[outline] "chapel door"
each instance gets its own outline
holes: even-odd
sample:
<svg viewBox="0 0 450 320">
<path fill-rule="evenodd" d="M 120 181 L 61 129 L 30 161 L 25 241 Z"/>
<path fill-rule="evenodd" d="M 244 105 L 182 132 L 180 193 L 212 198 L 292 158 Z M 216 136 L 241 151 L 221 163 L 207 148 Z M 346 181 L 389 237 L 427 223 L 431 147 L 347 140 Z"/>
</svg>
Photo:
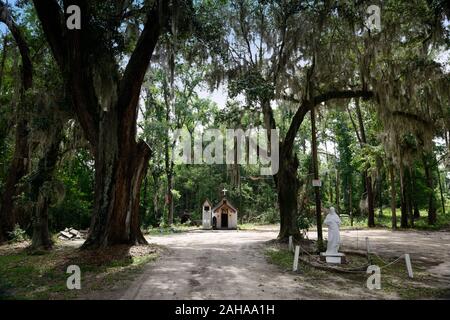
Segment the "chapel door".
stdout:
<svg viewBox="0 0 450 320">
<path fill-rule="evenodd" d="M 221 228 L 228 228 L 228 214 L 227 210 L 223 209 L 221 215 Z"/>
</svg>

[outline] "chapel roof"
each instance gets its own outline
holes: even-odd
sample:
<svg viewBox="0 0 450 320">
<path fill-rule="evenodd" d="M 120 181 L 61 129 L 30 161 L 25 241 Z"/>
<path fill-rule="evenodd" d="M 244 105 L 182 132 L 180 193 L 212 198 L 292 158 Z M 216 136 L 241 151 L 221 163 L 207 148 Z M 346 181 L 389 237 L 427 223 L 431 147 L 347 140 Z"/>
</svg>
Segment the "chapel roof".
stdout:
<svg viewBox="0 0 450 320">
<path fill-rule="evenodd" d="M 212 207 L 212 205 L 211 200 L 210 202 L 208 198 L 207 197 L 203 203 L 204 206 L 206 203 L 209 204 L 210 207 Z"/>
<path fill-rule="evenodd" d="M 214 212 L 218 209 L 224 205 L 226 205 L 231 208 L 234 212 L 237 212 L 238 210 L 224 197 L 212 210 L 212 212 Z"/>
</svg>

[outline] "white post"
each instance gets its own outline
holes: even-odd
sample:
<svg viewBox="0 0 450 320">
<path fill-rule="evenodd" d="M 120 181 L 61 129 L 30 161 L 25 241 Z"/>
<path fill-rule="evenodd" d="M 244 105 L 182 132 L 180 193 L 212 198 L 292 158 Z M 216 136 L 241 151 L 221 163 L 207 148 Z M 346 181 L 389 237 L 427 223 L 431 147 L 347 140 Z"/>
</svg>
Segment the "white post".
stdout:
<svg viewBox="0 0 450 320">
<path fill-rule="evenodd" d="M 408 276 L 411 278 L 413 278 L 413 272 L 411 263 L 410 256 L 409 254 L 405 254 L 405 260 L 408 273 Z"/>
<path fill-rule="evenodd" d="M 370 238 L 366 237 L 366 248 L 368 256 L 370 253 L 370 246 L 369 239 Z"/>
<path fill-rule="evenodd" d="M 294 260 L 293 263 L 293 270 L 295 273 L 298 269 L 298 263 L 300 247 L 299 246 L 295 246 Z"/>
<path fill-rule="evenodd" d="M 357 242 L 357 251 L 359 248 L 359 239 L 358 228 L 356 228 Z"/>
<path fill-rule="evenodd" d="M 288 246 L 289 250 L 289 251 L 293 251 L 294 247 L 293 249 L 293 240 L 292 236 L 289 236 L 289 248 Z"/>
</svg>

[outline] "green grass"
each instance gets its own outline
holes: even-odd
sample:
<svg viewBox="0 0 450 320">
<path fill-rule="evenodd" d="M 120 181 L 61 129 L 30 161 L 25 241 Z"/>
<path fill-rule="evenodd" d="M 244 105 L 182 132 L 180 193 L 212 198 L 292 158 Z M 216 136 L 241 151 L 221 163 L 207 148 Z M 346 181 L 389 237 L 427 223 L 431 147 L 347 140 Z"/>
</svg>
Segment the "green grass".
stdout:
<svg viewBox="0 0 450 320">
<path fill-rule="evenodd" d="M 166 226 L 162 227 L 155 227 L 157 228 L 152 227 L 148 228 L 145 233 L 149 235 L 156 236 L 162 236 L 169 235 L 177 233 L 189 232 L 189 231 L 201 229 L 201 227 L 197 226 L 192 226 L 184 224 L 175 224 L 170 227 Z M 254 230 L 258 228 L 258 226 L 267 225 L 266 223 L 239 223 L 237 229 L 240 230 Z"/>
<path fill-rule="evenodd" d="M 428 215 L 427 210 L 424 209 L 420 210 L 420 218 L 414 221 L 415 225 L 413 228 L 423 230 L 439 230 L 450 227 L 450 207 L 447 207 L 445 216 L 440 212 L 443 211 L 438 209 L 437 218 L 437 223 L 434 225 L 428 225 Z M 375 214 L 375 222 L 377 227 L 386 228 L 391 228 L 392 224 L 391 209 L 389 208 L 384 208 L 381 217 L 377 208 Z M 341 226 L 343 228 L 367 228 L 367 217 L 361 217 L 355 216 L 353 222 L 353 226 L 351 226 L 351 219 L 347 216 L 341 216 L 342 223 Z M 401 213 L 400 209 L 397 209 L 397 226 L 400 227 L 400 223 Z"/>
<path fill-rule="evenodd" d="M 288 269 L 292 270 L 294 256 L 293 253 L 285 249 L 282 249 L 274 247 L 268 247 L 270 248 L 266 249 L 265 254 L 270 264 L 271 263 L 277 265 L 283 269 L 288 270 Z"/>
<path fill-rule="evenodd" d="M 154 249 L 145 249 L 139 255 L 131 254 L 129 250 L 123 248 L 115 249 L 117 251 L 104 254 L 95 252 L 83 252 L 74 248 L 60 247 L 53 251 L 42 255 L 29 255 L 26 250 L 16 250 L 0 256 L 0 300 L 5 299 L 69 299 L 84 295 L 96 290 L 105 290 L 132 278 L 135 273 L 144 265 L 158 257 L 158 251 Z M 67 267 L 72 264 L 78 265 L 81 270 L 81 276 L 82 290 L 67 290 L 66 283 L 69 274 L 66 273 Z"/>
<path fill-rule="evenodd" d="M 200 228 L 197 226 L 192 226 L 184 224 L 175 224 L 171 226 L 157 227 L 156 228 L 152 227 L 148 228 L 145 233 L 149 235 L 157 236 L 159 235 L 163 236 L 164 235 L 170 235 L 170 234 L 186 232 L 198 229 Z"/>
<path fill-rule="evenodd" d="M 254 230 L 258 228 L 258 227 L 263 225 L 267 225 L 267 223 L 241 223 L 239 224 L 238 225 L 238 230 Z"/>
<path fill-rule="evenodd" d="M 403 261 L 399 262 L 382 269 L 381 273 L 382 289 L 376 292 L 380 298 L 390 297 L 395 296 L 401 299 L 450 299 L 450 288 L 445 287 L 436 279 L 430 276 L 426 271 L 427 267 L 423 265 L 413 265 L 414 279 L 408 278 L 406 267 Z M 334 296 L 327 297 L 328 285 L 331 278 L 334 283 L 342 283 L 342 290 L 346 290 L 353 287 L 361 287 L 365 290 L 364 286 L 368 276 L 363 272 L 359 273 L 339 273 L 331 271 L 320 270 L 299 260 L 299 267 L 300 273 L 293 277 L 293 281 L 299 281 L 305 286 L 313 288 L 318 292 L 323 292 L 324 298 L 337 298 Z M 276 265 L 280 268 L 280 272 L 289 272 L 291 273 L 294 255 L 282 245 L 269 245 L 265 251 L 265 256 L 269 263 Z M 365 265 L 367 263 L 367 259 L 361 256 L 347 255 L 349 263 L 345 268 L 352 268 Z M 371 256 L 371 263 L 381 267 L 385 264 L 375 256 Z M 384 261 L 389 260 L 384 258 Z"/>
</svg>

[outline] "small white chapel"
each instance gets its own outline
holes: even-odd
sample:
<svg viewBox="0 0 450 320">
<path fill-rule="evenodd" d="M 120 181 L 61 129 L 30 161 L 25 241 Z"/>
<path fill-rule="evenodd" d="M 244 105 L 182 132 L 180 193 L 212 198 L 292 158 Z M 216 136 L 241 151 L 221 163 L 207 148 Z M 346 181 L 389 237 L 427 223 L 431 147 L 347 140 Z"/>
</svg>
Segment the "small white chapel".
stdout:
<svg viewBox="0 0 450 320">
<path fill-rule="evenodd" d="M 229 201 L 225 196 L 226 190 L 225 188 L 223 191 L 223 196 L 221 200 L 218 204 L 213 207 L 211 203 L 208 199 L 205 200 L 202 207 L 202 223 L 203 229 L 237 229 L 237 221 L 238 211 Z"/>
</svg>

